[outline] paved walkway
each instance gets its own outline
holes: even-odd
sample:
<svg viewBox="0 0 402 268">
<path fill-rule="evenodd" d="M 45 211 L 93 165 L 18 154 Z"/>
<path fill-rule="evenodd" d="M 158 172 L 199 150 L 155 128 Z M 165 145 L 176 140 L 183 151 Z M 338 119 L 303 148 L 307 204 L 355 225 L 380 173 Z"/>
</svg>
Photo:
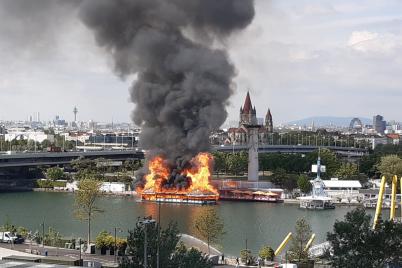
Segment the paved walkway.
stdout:
<svg viewBox="0 0 402 268">
<path fill-rule="evenodd" d="M 43 258 L 43 256 L 40 256 L 23 252 L 18 251 L 2 247 L 0 247 L 0 260 L 5 257 L 11 256 L 12 255 L 16 255 L 26 257 L 36 257 Z M 8 246 L 10 245 L 5 244 L 0 245 L 3 246 Z M 0 267 L 2 267 L 1 265 Z"/>
<path fill-rule="evenodd" d="M 13 245 L 13 250 L 11 250 L 9 244 L 0 243 L 0 260 L 4 257 L 15 255 L 27 257 L 37 257 L 44 258 L 44 252 L 47 251 L 47 256 L 54 257 L 63 257 L 76 260 L 80 258 L 79 250 L 59 248 L 50 247 L 46 246 L 44 248 L 40 245 L 34 244 L 31 246 L 28 244 L 17 244 Z M 111 266 L 115 264 L 115 260 L 114 256 L 106 255 L 94 255 L 83 253 L 81 253 L 81 258 L 86 261 L 92 261 L 99 262 L 105 265 Z M 31 251 L 39 254 L 30 254 L 27 252 L 32 252 Z M 4 266 L 0 266 L 1 268 Z"/>
<path fill-rule="evenodd" d="M 208 254 L 208 244 L 205 242 L 197 238 L 187 234 L 181 234 L 181 238 L 180 241 L 181 241 L 189 248 L 191 248 L 192 247 L 197 249 L 206 254 Z M 213 255 L 221 256 L 222 254 L 222 252 L 211 246 L 210 247 L 210 254 Z"/>
</svg>

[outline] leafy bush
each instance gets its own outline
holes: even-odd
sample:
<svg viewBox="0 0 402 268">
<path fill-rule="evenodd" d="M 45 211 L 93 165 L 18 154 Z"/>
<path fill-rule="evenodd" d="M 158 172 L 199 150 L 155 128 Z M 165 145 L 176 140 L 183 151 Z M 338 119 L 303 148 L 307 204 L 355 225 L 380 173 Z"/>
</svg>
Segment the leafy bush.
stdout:
<svg viewBox="0 0 402 268">
<path fill-rule="evenodd" d="M 255 257 L 252 256 L 251 250 L 247 249 L 244 249 L 240 251 L 240 258 L 243 264 L 250 265 L 255 263 Z"/>
<path fill-rule="evenodd" d="M 101 231 L 96 238 L 96 242 L 95 243 L 97 248 L 101 249 L 104 248 L 112 248 L 114 245 L 114 239 L 112 235 L 111 235 L 106 231 Z"/>
<path fill-rule="evenodd" d="M 37 187 L 40 188 L 51 188 L 60 187 L 64 187 L 66 186 L 66 182 L 62 181 L 43 180 L 42 180 L 37 180 L 36 183 Z"/>
<path fill-rule="evenodd" d="M 274 250 L 269 246 L 264 246 L 260 249 L 259 253 L 259 257 L 265 260 L 273 261 L 275 255 L 274 254 Z"/>
<path fill-rule="evenodd" d="M 52 181 L 63 179 L 65 178 L 63 169 L 56 167 L 52 167 L 47 169 L 46 174 L 47 179 L 54 180 Z"/>
</svg>

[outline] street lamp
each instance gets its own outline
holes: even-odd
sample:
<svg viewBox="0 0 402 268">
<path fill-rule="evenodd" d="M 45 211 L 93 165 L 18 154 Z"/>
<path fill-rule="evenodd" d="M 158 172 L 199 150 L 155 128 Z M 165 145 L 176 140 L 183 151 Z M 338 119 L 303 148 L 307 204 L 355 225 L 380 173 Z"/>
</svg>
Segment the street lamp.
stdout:
<svg viewBox="0 0 402 268">
<path fill-rule="evenodd" d="M 81 238 L 79 238 L 79 266 L 82 266 L 82 256 L 81 253 L 82 255 L 81 250 L 82 252 L 81 245 Z"/>
<path fill-rule="evenodd" d="M 114 249 L 115 263 L 117 263 L 117 229 L 120 233 L 121 232 L 123 231 L 119 228 L 118 227 L 114 227 Z"/>
<path fill-rule="evenodd" d="M 140 226 L 144 226 L 144 268 L 146 268 L 148 267 L 147 262 L 148 257 L 147 256 L 147 226 L 151 224 L 155 224 L 156 221 L 151 218 L 153 217 L 144 217 L 142 221 L 138 221 L 137 225 L 138 224 Z"/>
<path fill-rule="evenodd" d="M 45 247 L 44 243 L 45 239 L 45 223 L 44 218 L 42 224 L 41 222 L 42 232 L 42 245 L 43 249 Z"/>
<path fill-rule="evenodd" d="M 161 221 L 161 216 L 160 212 L 161 206 L 161 202 L 159 199 L 158 204 L 158 229 L 157 246 L 157 268 L 160 268 L 160 237 Z"/>
</svg>

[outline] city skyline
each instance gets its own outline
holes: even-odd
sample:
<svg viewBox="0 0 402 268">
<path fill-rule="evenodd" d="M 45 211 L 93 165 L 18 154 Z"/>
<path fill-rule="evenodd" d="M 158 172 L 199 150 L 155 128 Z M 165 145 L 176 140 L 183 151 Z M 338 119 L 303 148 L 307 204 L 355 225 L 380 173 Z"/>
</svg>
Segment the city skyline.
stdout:
<svg viewBox="0 0 402 268">
<path fill-rule="evenodd" d="M 396 108 L 401 100 L 402 79 L 398 75 L 402 70 L 402 36 L 401 32 L 402 16 L 397 12 L 402 6 L 398 1 L 367 1 L 363 4 L 357 1 L 321 1 L 317 3 L 313 1 L 268 1 L 256 0 L 256 19 L 242 34 L 227 41 L 231 57 L 236 66 L 238 74 L 235 80 L 235 93 L 230 100 L 227 122 L 238 120 L 238 109 L 248 89 L 257 109 L 257 116 L 262 117 L 270 107 L 276 124 L 313 116 L 331 115 L 345 117 L 371 117 L 376 114 L 381 114 L 388 120 L 402 121 Z M 0 10 L 4 23 L 0 27 L 0 55 L 5 63 L 0 66 L 0 89 L 2 93 L 0 120 L 25 120 L 36 112 L 40 112 L 42 120 L 52 120 L 57 114 L 71 122 L 74 116 L 72 110 L 75 105 L 79 108 L 78 120 L 129 122 L 134 105 L 130 103 L 128 89 L 134 77 L 128 77 L 123 81 L 111 71 L 110 60 L 102 50 L 96 46 L 91 33 L 78 20 L 70 19 L 59 29 L 63 34 L 55 33 L 52 24 L 54 17 L 41 18 L 41 11 L 32 12 L 21 24 L 16 23 L 17 16 L 9 6 L 1 5 Z M 21 30 L 31 18 L 35 23 Z M 38 29 L 42 30 L 42 34 L 36 35 Z"/>
</svg>

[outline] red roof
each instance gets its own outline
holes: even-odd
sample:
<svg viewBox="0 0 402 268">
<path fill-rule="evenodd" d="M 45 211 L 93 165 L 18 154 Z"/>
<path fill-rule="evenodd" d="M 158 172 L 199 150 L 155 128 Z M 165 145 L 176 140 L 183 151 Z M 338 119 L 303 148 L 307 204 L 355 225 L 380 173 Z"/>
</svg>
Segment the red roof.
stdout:
<svg viewBox="0 0 402 268">
<path fill-rule="evenodd" d="M 251 98 L 250 97 L 249 93 L 248 91 L 246 97 L 243 107 L 243 113 L 246 113 L 247 114 L 251 112 L 252 108 Z"/>
<path fill-rule="evenodd" d="M 246 133 L 246 131 L 242 128 L 229 128 L 228 132 L 231 133 Z"/>
<path fill-rule="evenodd" d="M 398 139 L 401 137 L 397 134 L 389 134 L 385 136 L 389 137 L 387 138 L 394 139 Z"/>
</svg>

